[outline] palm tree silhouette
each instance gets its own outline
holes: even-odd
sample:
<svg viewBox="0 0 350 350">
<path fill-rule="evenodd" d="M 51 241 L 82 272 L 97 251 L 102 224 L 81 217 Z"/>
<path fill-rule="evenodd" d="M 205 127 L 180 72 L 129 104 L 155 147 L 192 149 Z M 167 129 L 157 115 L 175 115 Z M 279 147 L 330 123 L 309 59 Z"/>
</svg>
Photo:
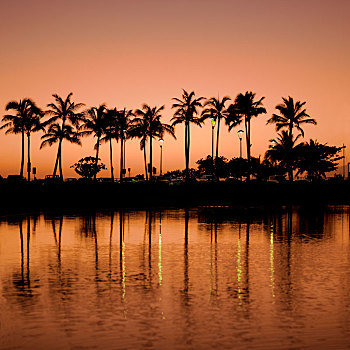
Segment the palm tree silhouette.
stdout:
<svg viewBox="0 0 350 350">
<path fill-rule="evenodd" d="M 62 98 L 56 94 L 51 95 L 55 98 L 55 103 L 51 103 L 47 105 L 49 109 L 45 113 L 51 117 L 44 123 L 44 126 L 49 125 L 56 123 L 55 127 L 51 130 L 55 135 L 60 137 L 58 140 L 51 143 L 48 142 L 49 145 L 58 141 L 59 144 L 53 174 L 55 177 L 57 170 L 58 165 L 59 167 L 61 176 L 61 180 L 63 179 L 62 174 L 62 164 L 61 160 L 62 148 L 62 143 L 65 134 L 67 136 L 66 140 L 71 142 L 76 143 L 77 137 L 77 133 L 73 129 L 72 125 L 78 128 L 79 122 L 82 118 L 83 114 L 77 111 L 85 105 L 82 103 L 75 103 L 70 100 L 73 94 L 71 91 L 65 99 Z M 60 125 L 55 122 L 58 120 L 62 121 Z M 54 137 L 50 132 L 48 138 Z M 70 126 L 69 128 L 65 128 L 66 124 Z"/>
<path fill-rule="evenodd" d="M 125 107 L 124 109 L 117 111 L 114 128 L 113 136 L 118 142 L 119 140 L 121 144 L 120 155 L 120 181 L 124 181 L 123 180 L 125 165 L 125 147 L 126 141 L 130 136 L 130 130 L 133 123 L 133 118 L 134 114 L 131 110 L 127 110 Z"/>
<path fill-rule="evenodd" d="M 82 135 L 89 135 L 93 134 L 97 139 L 95 146 L 96 152 L 95 162 L 97 168 L 99 156 L 99 147 L 101 138 L 106 129 L 107 123 L 106 117 L 107 111 L 105 104 L 102 104 L 98 107 L 93 107 L 85 111 L 81 127 L 84 131 L 81 132 Z M 94 180 L 96 180 L 97 171 L 94 175 Z"/>
<path fill-rule="evenodd" d="M 31 105 L 26 117 L 24 121 L 24 129 L 26 133 L 27 137 L 27 146 L 28 144 L 27 153 L 27 171 L 28 181 L 30 181 L 31 166 L 30 151 L 30 137 L 31 133 L 36 132 L 40 130 L 44 131 L 44 127 L 41 123 L 41 119 L 43 115 L 43 113 L 41 109 L 37 107 L 35 103 L 31 101 Z"/>
<path fill-rule="evenodd" d="M 1 129 L 7 129 L 6 134 L 21 134 L 21 157 L 20 176 L 23 177 L 24 167 L 24 149 L 25 147 L 24 143 L 25 139 L 25 122 L 27 119 L 32 107 L 34 104 L 31 99 L 26 98 L 18 101 L 12 101 L 8 102 L 5 108 L 6 111 L 14 110 L 14 114 L 8 114 L 3 117 L 2 120 L 4 123 L 0 128 Z"/>
<path fill-rule="evenodd" d="M 221 119 L 226 119 L 229 115 L 229 113 L 225 106 L 225 103 L 230 100 L 230 97 L 226 96 L 222 98 L 223 99 L 213 97 L 204 103 L 204 107 L 208 107 L 203 110 L 201 114 L 202 116 L 202 120 L 209 119 L 207 118 L 212 118 L 216 121 L 217 125 L 217 129 L 216 150 L 216 158 L 218 158 L 219 148 L 219 141 L 220 123 Z"/>
<path fill-rule="evenodd" d="M 112 108 L 114 109 L 108 109 L 106 110 L 105 121 L 105 125 L 104 129 L 103 134 L 100 141 L 103 142 L 109 142 L 110 154 L 110 161 L 111 175 L 111 179 L 114 183 L 114 177 L 113 156 L 113 152 L 112 141 L 115 137 L 114 133 L 116 125 L 116 121 L 118 112 L 116 108 Z"/>
<path fill-rule="evenodd" d="M 251 145 L 251 133 L 250 122 L 252 117 L 257 117 L 259 114 L 266 113 L 266 109 L 263 106 L 262 102 L 264 97 L 256 101 L 254 101 L 256 94 L 250 91 L 249 93 L 248 91 L 243 94 L 241 93 L 236 96 L 234 103 L 236 111 L 242 118 L 244 118 L 246 134 L 245 132 L 246 137 L 247 153 L 248 169 L 247 180 L 250 180 L 250 174 L 251 172 L 250 165 L 251 153 L 250 155 Z"/>
<path fill-rule="evenodd" d="M 292 135 L 293 128 L 295 127 L 301 134 L 304 138 L 304 132 L 300 125 L 301 124 L 311 124 L 315 125 L 317 124 L 316 120 L 312 118 L 306 113 L 306 109 L 302 107 L 306 104 L 305 100 L 304 102 L 296 101 L 295 104 L 293 98 L 289 96 L 288 99 L 282 97 L 283 103 L 278 105 L 275 107 L 281 114 L 273 114 L 271 118 L 267 122 L 267 124 L 276 124 L 276 130 L 278 131 L 283 128 L 288 128 L 289 132 L 289 135 Z"/>
<path fill-rule="evenodd" d="M 144 141 L 144 148 L 148 137 L 150 146 L 149 150 L 150 154 L 150 177 L 149 175 L 150 182 L 153 178 L 153 168 L 152 145 L 152 139 L 157 138 L 162 139 L 165 132 L 169 133 L 171 135 L 175 138 L 174 130 L 173 126 L 166 124 L 161 122 L 161 111 L 164 110 L 164 105 L 159 108 L 155 106 L 153 108 L 146 104 L 143 104 L 142 109 L 138 109 L 134 112 L 138 117 L 134 119 L 134 124 L 132 128 L 132 135 L 140 135 L 142 144 Z"/>
<path fill-rule="evenodd" d="M 186 179 L 190 178 L 189 177 L 189 165 L 190 143 L 190 122 L 198 126 L 201 126 L 202 122 L 200 118 L 197 117 L 198 112 L 198 108 L 202 107 L 201 101 L 205 98 L 203 97 L 195 98 L 195 93 L 193 91 L 189 93 L 183 89 L 182 98 L 173 98 L 174 101 L 176 101 L 172 106 L 172 108 L 177 108 L 172 119 L 172 126 L 176 126 L 178 124 L 185 123 L 185 153 L 186 175 Z"/>
<path fill-rule="evenodd" d="M 145 117 L 147 116 L 141 116 L 143 117 L 138 117 L 134 119 L 134 123 L 131 127 L 130 132 L 131 139 L 132 138 L 136 137 L 140 139 L 140 148 L 142 152 L 143 150 L 144 159 L 145 175 L 147 182 L 148 180 L 147 160 L 146 153 L 146 143 L 148 135 L 149 124 L 149 120 Z"/>
<path fill-rule="evenodd" d="M 295 139 L 287 130 L 282 130 L 282 132 L 278 135 L 277 139 L 270 140 L 271 144 L 265 154 L 265 158 L 274 162 L 279 162 L 280 168 L 287 170 L 288 176 L 290 181 L 293 181 L 293 170 L 297 167 L 298 149 L 299 145 L 295 144 L 300 137 L 300 133 Z"/>
<path fill-rule="evenodd" d="M 62 141 L 65 140 L 71 143 L 81 145 L 80 136 L 79 132 L 76 131 L 73 126 L 67 124 L 62 127 L 59 123 L 52 123 L 47 131 L 41 138 L 43 140 L 41 144 L 40 149 L 46 146 L 51 146 L 55 143 L 59 142 L 59 150 L 58 157 L 59 163 L 60 179 L 63 180 L 62 162 L 61 158 L 62 146 Z M 53 174 L 56 175 L 56 167 Z M 58 163 L 58 161 L 55 162 Z"/>
</svg>

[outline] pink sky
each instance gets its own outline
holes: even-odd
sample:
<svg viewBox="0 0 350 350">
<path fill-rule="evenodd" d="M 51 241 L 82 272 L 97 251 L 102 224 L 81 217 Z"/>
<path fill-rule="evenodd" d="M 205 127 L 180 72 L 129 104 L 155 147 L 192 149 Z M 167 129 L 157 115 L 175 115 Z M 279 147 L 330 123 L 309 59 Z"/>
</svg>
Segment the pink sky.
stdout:
<svg viewBox="0 0 350 350">
<path fill-rule="evenodd" d="M 6 102 L 30 96 L 42 108 L 52 101 L 53 92 L 65 97 L 72 90 L 74 101 L 85 103 L 88 107 L 105 103 L 110 107 L 138 109 L 142 103 L 160 106 L 165 104 L 164 121 L 169 122 L 172 115 L 171 98 L 180 96 L 182 88 L 195 91 L 198 96 L 208 97 L 229 95 L 232 99 L 239 93 L 248 90 L 255 91 L 258 97 L 265 96 L 265 103 L 268 113 L 252 121 L 252 152 L 254 156 L 263 155 L 275 133 L 274 127 L 265 125 L 276 104 L 289 95 L 298 100 L 307 101 L 306 107 L 310 115 L 317 120 L 318 126 L 305 126 L 305 139 L 314 138 L 332 145 L 346 144 L 349 148 L 350 111 L 350 44 L 349 1 L 311 0 L 280 1 L 264 0 L 242 1 L 229 0 L 125 1 L 65 1 L 26 0 L 16 1 L 3 0 L 0 4 L 0 78 L 0 111 L 3 116 Z M 0 175 L 19 173 L 20 157 L 20 135 L 5 136 L 3 130 L 0 135 Z M 164 170 L 184 168 L 183 126 L 177 126 L 177 141 L 167 137 L 164 143 Z M 52 173 L 57 145 L 39 151 L 40 136 L 40 132 L 32 137 L 32 165 L 37 167 L 39 177 Z M 207 122 L 202 128 L 192 127 L 191 166 L 195 166 L 195 161 L 211 152 L 211 127 Z M 92 137 L 84 138 L 82 147 L 64 144 L 63 159 L 65 176 L 75 176 L 74 171 L 68 167 L 84 156 L 94 154 Z M 131 167 L 132 176 L 143 171 L 143 157 L 137 141 L 127 142 L 126 167 Z M 236 130 L 229 134 L 223 125 L 220 142 L 220 154 L 230 158 L 239 154 L 239 145 Z M 102 145 L 101 160 L 109 167 L 108 146 Z M 115 144 L 115 168 L 119 170 L 119 145 Z M 155 166 L 159 167 L 159 147 L 155 147 L 154 156 Z M 100 175 L 108 176 L 109 169 Z"/>
</svg>

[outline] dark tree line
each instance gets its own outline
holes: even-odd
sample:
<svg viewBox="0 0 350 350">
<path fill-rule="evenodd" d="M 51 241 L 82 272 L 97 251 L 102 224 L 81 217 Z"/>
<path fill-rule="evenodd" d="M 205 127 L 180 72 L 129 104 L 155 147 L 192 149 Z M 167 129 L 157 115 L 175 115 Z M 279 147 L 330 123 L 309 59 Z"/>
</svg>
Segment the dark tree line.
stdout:
<svg viewBox="0 0 350 350">
<path fill-rule="evenodd" d="M 185 138 L 185 169 L 183 174 L 187 181 L 200 173 L 220 177 L 246 178 L 248 182 L 252 174 L 258 178 L 264 178 L 274 175 L 288 175 L 290 182 L 297 175 L 306 173 L 308 177 L 319 178 L 325 177 L 327 172 L 335 170 L 338 162 L 342 157 L 338 154 L 342 148 L 318 143 L 317 141 L 301 142 L 304 135 L 303 124 L 316 124 L 316 120 L 308 115 L 305 108 L 306 102 L 294 101 L 292 97 L 282 98 L 283 102 L 275 107 L 277 111 L 268 119 L 267 124 L 276 124 L 277 137 L 273 140 L 262 161 L 251 156 L 251 119 L 267 113 L 263 103 L 264 97 L 257 99 L 254 92 L 239 93 L 232 102 L 229 96 L 213 98 L 196 97 L 195 91 L 189 92 L 184 89 L 180 98 L 173 98 L 174 114 L 170 125 L 161 121 L 164 107 L 151 106 L 144 104 L 141 109 L 130 110 L 126 109 L 109 108 L 104 104 L 86 109 L 84 103 L 77 103 L 72 100 L 72 92 L 65 99 L 56 94 L 52 95 L 55 100 L 48 104 L 46 110 L 42 110 L 30 99 L 9 102 L 4 109 L 9 113 L 3 116 L 1 129 L 6 129 L 6 133 L 21 134 L 21 152 L 20 177 L 24 175 L 25 136 L 27 136 L 27 165 L 28 181 L 30 181 L 31 168 L 30 153 L 30 137 L 33 132 L 43 131 L 41 147 L 57 145 L 57 152 L 52 175 L 63 179 L 62 147 L 66 142 L 81 145 L 83 136 L 92 135 L 96 140 L 94 162 L 89 157 L 88 162 L 92 168 L 92 176 L 95 180 L 98 171 L 102 169 L 99 165 L 99 150 L 102 143 L 109 143 L 111 180 L 115 180 L 113 161 L 113 142 L 120 143 L 120 182 L 125 175 L 125 152 L 126 142 L 131 139 L 139 139 L 141 152 L 143 151 L 146 181 L 153 179 L 153 154 L 153 140 L 163 139 L 166 133 L 175 138 L 175 125 L 184 124 Z M 212 155 L 198 161 L 198 171 L 190 170 L 191 125 L 202 126 L 207 119 L 211 120 L 213 131 L 216 126 L 216 145 L 214 158 L 214 142 Z M 219 155 L 220 130 L 223 123 L 230 131 L 244 122 L 247 159 L 234 158 L 229 161 Z M 146 145 L 149 149 L 147 158 Z"/>
</svg>

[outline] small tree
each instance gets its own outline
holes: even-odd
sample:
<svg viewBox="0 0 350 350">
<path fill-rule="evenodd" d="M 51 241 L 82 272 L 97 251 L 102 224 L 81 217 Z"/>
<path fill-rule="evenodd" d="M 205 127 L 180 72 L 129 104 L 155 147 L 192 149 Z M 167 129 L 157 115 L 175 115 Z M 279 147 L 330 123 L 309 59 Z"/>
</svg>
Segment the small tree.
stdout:
<svg viewBox="0 0 350 350">
<path fill-rule="evenodd" d="M 82 177 L 87 179 L 91 179 L 97 175 L 102 169 L 106 169 L 105 165 L 102 163 L 96 163 L 96 157 L 89 156 L 81 159 L 78 162 L 71 166 L 71 168 L 74 168 L 75 172 Z M 100 158 L 98 158 L 99 162 Z"/>
</svg>

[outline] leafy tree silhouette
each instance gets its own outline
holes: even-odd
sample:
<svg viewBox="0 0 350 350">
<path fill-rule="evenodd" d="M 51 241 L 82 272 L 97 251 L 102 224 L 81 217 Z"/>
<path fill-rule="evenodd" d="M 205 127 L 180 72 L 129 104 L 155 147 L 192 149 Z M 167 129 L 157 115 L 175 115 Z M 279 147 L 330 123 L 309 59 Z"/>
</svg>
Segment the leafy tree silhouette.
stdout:
<svg viewBox="0 0 350 350">
<path fill-rule="evenodd" d="M 103 169 L 107 169 L 103 163 L 98 163 L 99 159 L 96 163 L 96 157 L 89 156 L 81 159 L 78 162 L 71 166 L 77 174 L 84 178 L 88 179 L 92 179 L 92 178 L 96 179 L 96 175 Z"/>
</svg>

